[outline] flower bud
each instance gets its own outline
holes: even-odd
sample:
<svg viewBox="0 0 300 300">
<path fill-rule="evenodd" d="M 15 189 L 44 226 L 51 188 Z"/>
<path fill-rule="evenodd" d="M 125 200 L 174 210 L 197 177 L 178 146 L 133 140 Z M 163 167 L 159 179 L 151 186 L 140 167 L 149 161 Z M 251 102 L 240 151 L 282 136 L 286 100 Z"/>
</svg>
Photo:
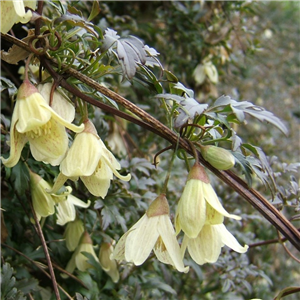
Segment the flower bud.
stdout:
<svg viewBox="0 0 300 300">
<path fill-rule="evenodd" d="M 102 243 L 99 253 L 99 261 L 102 268 L 112 279 L 114 283 L 118 282 L 119 280 L 119 273 L 116 260 L 115 259 L 111 259 L 111 256 L 113 252 L 113 246 L 109 243 Z"/>
<path fill-rule="evenodd" d="M 69 251 L 74 251 L 78 245 L 81 236 L 84 231 L 84 227 L 82 222 L 80 219 L 76 219 L 72 222 L 69 222 L 66 227 L 66 229 L 64 235 L 66 241 L 66 245 Z"/>
<path fill-rule="evenodd" d="M 202 155 L 204 159 L 217 169 L 222 170 L 227 170 L 233 167 L 235 163 L 235 161 L 234 157 L 228 150 L 214 146 L 202 146 L 200 149 Z"/>
</svg>

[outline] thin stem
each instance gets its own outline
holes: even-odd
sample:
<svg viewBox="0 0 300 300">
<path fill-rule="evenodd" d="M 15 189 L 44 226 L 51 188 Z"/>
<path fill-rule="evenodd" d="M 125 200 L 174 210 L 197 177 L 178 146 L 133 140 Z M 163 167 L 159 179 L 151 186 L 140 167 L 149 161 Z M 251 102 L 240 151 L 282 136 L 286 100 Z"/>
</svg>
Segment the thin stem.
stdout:
<svg viewBox="0 0 300 300">
<path fill-rule="evenodd" d="M 163 186 L 161 193 L 162 194 L 166 194 L 167 190 L 167 188 L 170 177 L 173 165 L 176 155 L 178 147 L 178 142 L 177 142 L 176 146 L 173 152 L 171 160 L 169 164 L 169 166 L 165 180 Z"/>
<path fill-rule="evenodd" d="M 54 272 L 50 256 L 48 250 L 47 246 L 39 221 L 37 217 L 34 209 L 30 200 L 29 201 L 29 202 L 32 212 L 35 222 L 35 226 L 37 229 L 38 234 L 40 238 L 42 245 L 46 258 L 53 285 L 55 295 L 57 300 L 61 300 L 58 288 L 58 286 Z"/>
</svg>

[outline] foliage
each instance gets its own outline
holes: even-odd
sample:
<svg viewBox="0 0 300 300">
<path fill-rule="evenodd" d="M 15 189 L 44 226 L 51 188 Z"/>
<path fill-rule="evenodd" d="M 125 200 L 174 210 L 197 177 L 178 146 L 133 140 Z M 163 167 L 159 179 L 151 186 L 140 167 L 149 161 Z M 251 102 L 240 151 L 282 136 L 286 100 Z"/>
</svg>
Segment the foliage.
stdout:
<svg viewBox="0 0 300 300">
<path fill-rule="evenodd" d="M 251 245 L 249 251 L 241 255 L 224 247 L 217 262 L 200 266 L 187 254 L 183 263 L 191 268 L 188 274 L 179 273 L 172 266 L 159 262 L 153 253 L 140 267 L 124 261 L 118 263 L 119 281 L 115 282 L 98 260 L 100 247 L 104 243 L 115 244 L 129 228 L 141 218 L 152 202 L 163 190 L 166 182 L 172 223 L 176 221 L 176 209 L 195 155 L 175 143 L 168 151 L 156 156 L 164 148 L 170 146 L 170 133 L 192 143 L 197 151 L 204 145 L 214 145 L 228 150 L 234 157 L 236 163 L 232 171 L 234 175 L 245 180 L 246 189 L 255 189 L 262 194 L 295 225 L 299 227 L 299 146 L 296 141 L 299 130 L 298 108 L 293 100 L 297 77 L 297 46 L 285 32 L 296 35 L 297 9 L 292 2 L 268 3 L 233 1 L 158 1 L 149 2 L 44 1 L 42 16 L 34 15 L 30 23 L 13 25 L 12 31 L 17 39 L 33 36 L 35 26 L 39 26 L 40 36 L 31 41 L 31 51 L 35 53 L 35 59 L 31 61 L 29 79 L 34 84 L 57 81 L 59 93 L 72 102 L 76 110 L 75 124 L 79 125 L 88 117 L 93 123 L 100 138 L 120 163 L 120 175 L 131 174 L 131 181 L 113 179 L 105 197 L 91 193 L 82 180 L 67 180 L 73 195 L 92 204 L 88 209 L 76 208 L 76 218 L 83 221 L 85 231 L 89 232 L 96 257 L 90 252 L 82 252 L 91 267 L 86 270 L 75 269 L 74 274 L 65 273 L 66 267 L 73 254 L 66 246 L 66 227 L 57 224 L 58 207 L 56 202 L 56 213 L 41 219 L 41 227 L 51 259 L 61 299 L 204 299 L 270 299 L 291 292 L 290 299 L 296 299 L 297 264 L 280 245 L 274 227 L 268 222 L 235 191 L 228 187 L 211 172 L 208 176 L 220 200 L 229 212 L 241 216 L 242 220 L 237 222 L 225 221 L 225 225 L 241 244 Z M 2 206 L 1 228 L 2 256 L 1 289 L 2 299 L 54 299 L 52 279 L 31 205 L 31 188 L 30 169 L 52 185 L 62 171 L 62 167 L 35 160 L 28 142 L 22 151 L 20 161 L 10 169 L 2 164 Z M 15 48 L 6 54 L 11 45 L 3 34 L 2 39 L 2 60 L 1 89 L 2 105 L 1 126 L 2 156 L 9 157 L 13 107 L 12 100 L 16 100 L 18 89 L 24 78 L 21 70 L 22 60 L 17 61 L 15 65 L 10 61 L 21 48 Z M 70 147 L 76 137 L 75 133 L 67 130 Z M 288 251 L 296 257 L 296 249 L 287 242 Z M 85 95 L 95 100 L 92 105 L 79 95 Z M 278 64 L 279 59 L 278 77 L 271 73 Z M 116 94 L 125 98 L 127 106 L 118 98 Z M 286 104 L 286 110 L 282 111 L 281 101 Z M 270 49 L 275 61 L 268 57 Z M 160 131 L 164 124 L 169 131 Z M 82 145 L 88 157 L 89 149 Z M 45 62 L 50 62 L 53 73 Z M 176 150 L 173 162 L 171 152 Z M 284 44 L 277 36 L 286 39 Z M 284 55 L 291 57 L 287 62 Z M 117 94 L 104 93 L 108 90 Z"/>
</svg>

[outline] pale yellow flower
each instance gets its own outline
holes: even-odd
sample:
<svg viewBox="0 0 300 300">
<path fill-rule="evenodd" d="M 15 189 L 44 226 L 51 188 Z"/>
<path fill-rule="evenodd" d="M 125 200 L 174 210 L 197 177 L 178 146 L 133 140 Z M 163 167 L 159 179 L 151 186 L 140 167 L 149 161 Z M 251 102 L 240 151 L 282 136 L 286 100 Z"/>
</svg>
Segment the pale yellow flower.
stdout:
<svg viewBox="0 0 300 300">
<path fill-rule="evenodd" d="M 67 198 L 66 200 L 58 202 L 56 205 L 57 215 L 57 219 L 56 223 L 62 226 L 71 221 L 75 221 L 76 213 L 75 206 L 86 208 L 89 207 L 90 203 L 91 203 L 89 199 L 87 203 L 86 203 L 82 201 L 76 197 L 70 194 Z"/>
<path fill-rule="evenodd" d="M 31 194 L 33 206 L 34 209 L 38 219 L 39 219 L 40 221 L 41 217 L 46 217 L 50 215 L 54 214 L 55 210 L 54 205 L 55 207 L 55 202 L 52 197 L 52 195 L 46 192 L 46 189 L 51 189 L 51 186 L 41 177 L 37 174 L 30 171 L 30 178 Z"/>
<path fill-rule="evenodd" d="M 25 144 L 29 141 L 31 153 L 36 160 L 54 165 L 58 165 L 63 159 L 68 148 L 68 137 L 65 128 L 66 127 L 75 132 L 79 132 L 83 130 L 83 125 L 79 126 L 75 126 L 68 121 L 64 119 L 52 109 L 44 98 L 32 84 L 28 80 L 24 80 L 23 84 L 19 88 L 15 107 L 13 112 L 10 133 L 10 155 L 7 159 L 0 157 L 5 166 L 12 167 L 16 165 L 20 158 L 21 152 Z"/>
<path fill-rule="evenodd" d="M 196 238 L 205 224 L 219 224 L 223 223 L 224 217 L 229 217 L 238 220 L 242 219 L 240 217 L 229 213 L 224 209 L 210 183 L 207 175 L 204 169 L 200 164 L 196 163 L 190 170 L 186 184 L 178 205 L 175 218 L 176 232 L 179 233 L 181 229 L 189 238 Z"/>
<path fill-rule="evenodd" d="M 19 23 L 20 22 L 24 24 L 29 22 L 32 16 L 32 12 L 30 10 L 26 12 L 25 11 L 25 7 L 29 7 L 30 8 L 35 9 L 37 1 L 35 0 L 30 0 L 26 1 L 20 0 L 12 0 L 8 1 L 0 1 L 0 12 L 1 10 L 0 17 L 1 17 L 0 22 L 0 30 L 2 33 L 6 33 L 12 28 L 15 23 Z"/>
<path fill-rule="evenodd" d="M 70 194 L 72 190 L 70 187 L 66 187 L 63 193 L 59 194 L 49 193 L 51 189 L 51 185 L 47 182 L 40 176 L 34 172 L 30 171 L 30 180 L 32 200 L 34 209 L 39 220 L 42 217 L 46 217 L 55 213 L 55 208 L 57 212 L 57 219 L 56 223 L 59 225 L 65 225 L 67 222 L 74 221 L 76 216 L 75 206 L 87 208 L 90 204 L 90 200 L 86 203 L 82 201 L 74 196 Z"/>
<path fill-rule="evenodd" d="M 97 262 L 98 260 L 94 250 L 92 241 L 88 233 L 85 231 L 82 235 L 80 241 L 80 242 L 76 249 L 67 265 L 66 270 L 67 272 L 72 273 L 74 272 L 75 268 L 79 269 L 81 271 L 86 271 L 87 269 L 92 267 L 93 266 L 89 263 L 88 262 L 88 258 L 81 252 L 86 252 L 91 254 L 95 259 Z"/>
<path fill-rule="evenodd" d="M 82 222 L 80 219 L 76 218 L 75 220 L 68 223 L 66 227 L 66 229 L 64 233 L 64 237 L 66 241 L 66 245 L 69 251 L 74 251 L 78 245 L 81 237 L 84 231 L 84 227 Z"/>
<path fill-rule="evenodd" d="M 113 178 L 113 174 L 117 177 L 125 181 L 130 181 L 131 175 L 122 176 L 117 170 L 122 169 L 119 163 L 113 155 L 106 147 L 99 137 L 95 128 L 91 121 L 87 120 L 84 124 L 85 128 L 84 131 L 76 135 L 74 141 L 65 158 L 60 165 L 60 173 L 53 187 L 53 191 L 57 191 L 64 183 L 68 179 L 77 180 L 79 176 L 91 194 L 104 198 L 109 190 L 110 182 Z"/>
<path fill-rule="evenodd" d="M 115 283 L 119 281 L 119 273 L 117 263 L 115 259 L 111 259 L 111 255 L 112 255 L 114 249 L 111 243 L 105 243 L 105 242 L 101 244 L 101 245 L 99 253 L 99 261 L 102 268 L 112 279 Z"/>
<path fill-rule="evenodd" d="M 127 232 L 123 235 L 117 244 L 112 256 L 113 259 L 121 260 L 125 260 L 128 262 L 132 262 L 136 265 L 140 265 L 145 262 L 153 249 L 159 261 L 168 264 L 170 264 L 181 272 L 188 272 L 189 268 L 184 266 L 181 256 L 180 249 L 173 226 L 169 217 L 169 206 L 164 194 L 160 194 L 151 204 L 145 215 Z"/>
<path fill-rule="evenodd" d="M 190 238 L 185 234 L 182 244 L 182 253 L 184 253 L 186 248 L 187 248 L 190 255 L 195 262 L 200 265 L 207 263 L 212 263 L 216 262 L 221 252 L 221 248 L 225 245 L 239 253 L 244 253 L 248 250 L 248 245 L 241 246 L 236 239 L 226 228 L 224 224 L 210 225 L 206 224 L 202 229 L 198 236 L 195 238 Z"/>
</svg>

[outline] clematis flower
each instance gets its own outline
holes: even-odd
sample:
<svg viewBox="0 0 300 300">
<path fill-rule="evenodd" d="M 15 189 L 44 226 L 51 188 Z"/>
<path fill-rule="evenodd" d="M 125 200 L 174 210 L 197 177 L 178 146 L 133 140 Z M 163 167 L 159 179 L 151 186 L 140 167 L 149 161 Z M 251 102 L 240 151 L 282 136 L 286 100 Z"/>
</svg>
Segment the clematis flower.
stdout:
<svg viewBox="0 0 300 300">
<path fill-rule="evenodd" d="M 90 200 L 86 203 L 82 201 L 74 196 L 70 194 L 72 190 L 70 187 L 66 187 L 65 191 L 60 194 L 48 193 L 52 188 L 50 184 L 37 174 L 31 171 L 30 172 L 30 180 L 32 200 L 34 209 L 39 220 L 43 217 L 46 217 L 55 213 L 55 207 L 57 211 L 57 225 L 65 225 L 67 222 L 74 221 L 76 216 L 75 205 L 77 206 L 87 208 L 90 204 Z"/>
<path fill-rule="evenodd" d="M 25 12 L 25 6 L 26 6 L 32 9 L 35 9 L 37 1 L 35 0 L 30 0 L 26 1 L 20 0 L 11 0 L 9 1 L 0 1 L 0 12 L 1 10 L 0 17 L 1 15 L 0 24 L 0 29 L 1 33 L 7 33 L 12 27 L 15 23 L 19 23 L 20 22 L 24 24 L 30 21 L 30 20 L 32 16 L 32 12 L 29 10 L 30 11 Z"/>
<path fill-rule="evenodd" d="M 74 251 L 78 245 L 81 237 L 84 231 L 84 227 L 82 221 L 79 219 L 77 218 L 73 221 L 67 223 L 66 229 L 64 233 L 64 237 L 66 241 L 66 245 L 69 251 Z"/>
<path fill-rule="evenodd" d="M 85 231 L 82 235 L 78 246 L 76 249 L 67 265 L 66 270 L 67 272 L 72 273 L 74 272 L 75 268 L 77 268 L 81 271 L 86 271 L 87 269 L 92 267 L 92 265 L 88 263 L 88 259 L 84 254 L 83 256 L 82 252 L 86 252 L 92 254 L 96 261 L 98 261 L 98 259 L 96 255 L 93 247 L 93 243 L 88 232 Z"/>
<path fill-rule="evenodd" d="M 31 153 L 36 160 L 48 163 L 54 166 L 59 164 L 62 160 L 68 148 L 68 137 L 64 127 L 66 127 L 75 132 L 79 132 L 83 130 L 83 125 L 77 126 L 64 119 L 52 109 L 44 98 L 32 84 L 28 80 L 24 80 L 18 91 L 16 103 L 13 113 L 10 132 L 10 156 L 7 158 L 0 157 L 5 166 L 12 167 L 16 165 L 19 160 L 24 145 L 29 141 Z"/>
<path fill-rule="evenodd" d="M 216 262 L 221 252 L 221 248 L 226 245 L 230 248 L 239 253 L 244 253 L 248 250 L 248 245 L 241 246 L 236 239 L 226 228 L 224 224 L 210 225 L 206 224 L 208 225 L 204 225 L 201 231 L 196 238 L 189 238 L 186 234 L 184 236 L 181 248 L 182 248 L 182 253 L 184 253 L 187 247 L 187 249 L 192 258 L 197 264 L 202 265 L 206 263 L 212 263 Z"/>
<path fill-rule="evenodd" d="M 30 170 L 30 182 L 31 192 L 33 207 L 39 221 L 42 217 L 46 217 L 55 213 L 55 205 L 59 200 L 63 201 L 67 199 L 67 194 L 71 192 L 68 190 L 64 193 L 60 195 L 56 195 L 50 194 L 46 191 L 52 189 L 49 183 L 45 181 L 42 177 L 35 173 Z"/>
<path fill-rule="evenodd" d="M 118 282 L 119 280 L 119 273 L 116 260 L 115 259 L 111 259 L 111 255 L 112 255 L 114 249 L 111 243 L 105 243 L 105 242 L 101 244 L 101 245 L 99 253 L 99 261 L 102 268 L 112 279 L 114 283 Z"/>
<path fill-rule="evenodd" d="M 57 214 L 57 219 L 56 223 L 62 226 L 71 221 L 74 221 L 76 216 L 75 206 L 83 207 L 85 208 L 89 207 L 90 203 L 91 203 L 89 199 L 87 203 L 86 203 L 82 201 L 76 197 L 70 194 L 67 198 L 66 200 L 58 202 L 56 206 Z"/>
<path fill-rule="evenodd" d="M 175 218 L 175 223 L 177 235 L 181 230 L 190 238 L 196 238 L 206 223 L 211 224 L 219 224 L 223 223 L 224 217 L 229 217 L 238 220 L 242 219 L 240 217 L 229 213 L 224 209 L 211 185 L 208 177 L 204 169 L 200 164 L 196 163 L 191 169 L 189 173 L 185 188 L 179 201 Z"/>
<path fill-rule="evenodd" d="M 162 263 L 170 264 L 180 272 L 188 272 L 189 268 L 184 266 L 181 256 L 180 249 L 173 226 L 169 217 L 169 206 L 166 198 L 163 193 L 152 202 L 147 211 L 139 221 L 127 232 L 123 235 L 117 244 L 112 256 L 113 259 L 120 260 L 125 260 L 128 262 L 132 262 L 136 265 L 142 265 L 148 257 L 153 249 L 156 256 Z"/>
<path fill-rule="evenodd" d="M 109 190 L 110 182 L 113 178 L 113 174 L 117 177 L 125 181 L 130 181 L 131 175 L 122 176 L 117 170 L 121 170 L 121 166 L 111 152 L 107 149 L 105 145 L 99 137 L 95 128 L 91 121 L 88 120 L 84 122 L 84 131 L 76 135 L 74 141 L 65 158 L 60 165 L 60 173 L 53 187 L 53 192 L 57 191 L 64 184 L 67 179 L 78 180 L 79 176 L 91 194 L 104 198 Z"/>
</svg>

